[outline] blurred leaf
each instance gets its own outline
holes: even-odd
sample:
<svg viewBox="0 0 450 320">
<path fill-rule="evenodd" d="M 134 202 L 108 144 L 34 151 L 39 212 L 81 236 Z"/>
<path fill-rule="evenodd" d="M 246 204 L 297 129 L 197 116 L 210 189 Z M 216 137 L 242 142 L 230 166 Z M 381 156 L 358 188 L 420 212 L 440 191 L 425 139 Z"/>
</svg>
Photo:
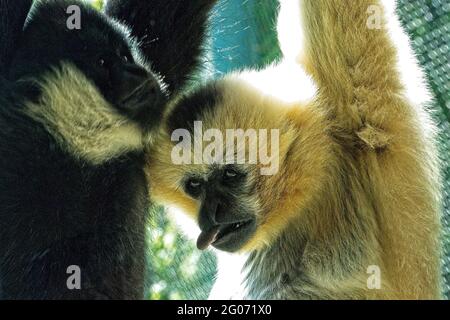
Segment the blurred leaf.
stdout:
<svg viewBox="0 0 450 320">
<path fill-rule="evenodd" d="M 100 10 L 102 9 L 104 4 L 104 0 L 92 0 L 92 4 L 96 9 Z"/>
</svg>

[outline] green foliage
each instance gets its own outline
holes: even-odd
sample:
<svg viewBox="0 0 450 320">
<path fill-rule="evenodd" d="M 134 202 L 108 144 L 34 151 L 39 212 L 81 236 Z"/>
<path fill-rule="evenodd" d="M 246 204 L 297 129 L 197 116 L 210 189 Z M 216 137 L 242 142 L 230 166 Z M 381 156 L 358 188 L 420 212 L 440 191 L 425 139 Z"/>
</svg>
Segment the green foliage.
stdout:
<svg viewBox="0 0 450 320">
<path fill-rule="evenodd" d="M 153 219 L 149 229 L 149 277 L 151 282 L 147 290 L 147 297 L 152 300 L 169 299 L 206 299 L 211 289 L 215 271 L 215 257 L 210 253 L 203 253 L 198 250 L 192 242 L 186 240 L 177 230 L 173 223 L 168 220 L 164 212 L 161 208 L 153 209 L 152 215 Z"/>
<path fill-rule="evenodd" d="M 104 0 L 91 0 L 92 4 L 96 9 L 100 10 L 102 9 L 104 4 Z"/>
</svg>

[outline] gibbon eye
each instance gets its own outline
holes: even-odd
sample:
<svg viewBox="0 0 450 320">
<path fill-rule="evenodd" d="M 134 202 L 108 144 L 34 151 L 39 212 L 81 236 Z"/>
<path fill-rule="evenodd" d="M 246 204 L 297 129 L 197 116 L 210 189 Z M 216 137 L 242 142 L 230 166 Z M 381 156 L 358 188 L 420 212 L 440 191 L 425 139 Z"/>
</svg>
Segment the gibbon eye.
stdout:
<svg viewBox="0 0 450 320">
<path fill-rule="evenodd" d="M 185 186 L 186 188 L 186 192 L 190 195 L 196 197 L 200 195 L 202 185 L 203 185 L 201 180 L 196 178 L 192 178 L 188 180 L 187 181 Z"/>
<path fill-rule="evenodd" d="M 224 173 L 224 177 L 227 178 L 234 178 L 238 176 L 238 172 L 232 169 L 225 169 Z"/>
<path fill-rule="evenodd" d="M 123 61 L 123 62 L 128 63 L 129 61 L 129 59 L 127 55 L 122 55 L 122 57 L 121 57 Z"/>
<path fill-rule="evenodd" d="M 101 58 L 98 60 L 98 65 L 103 68 L 106 67 L 106 63 L 105 59 Z"/>
<path fill-rule="evenodd" d="M 194 188 L 199 188 L 201 186 L 201 182 L 199 180 L 195 179 L 190 179 L 188 183 L 189 183 L 189 187 Z"/>
</svg>

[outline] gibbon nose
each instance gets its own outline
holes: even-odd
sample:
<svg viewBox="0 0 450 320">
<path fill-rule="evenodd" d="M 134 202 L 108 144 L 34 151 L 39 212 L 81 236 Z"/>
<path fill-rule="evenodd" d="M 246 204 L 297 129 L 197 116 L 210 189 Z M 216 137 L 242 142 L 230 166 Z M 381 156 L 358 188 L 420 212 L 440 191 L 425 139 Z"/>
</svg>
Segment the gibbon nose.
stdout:
<svg viewBox="0 0 450 320">
<path fill-rule="evenodd" d="M 119 101 L 121 102 L 122 108 L 133 116 L 140 113 L 145 108 L 153 106 L 158 106 L 163 99 L 163 93 L 157 80 L 153 75 L 143 68 L 133 64 L 128 64 L 122 74 L 121 83 L 119 90 Z"/>
<path fill-rule="evenodd" d="M 204 200 L 200 209 L 199 216 L 199 225 L 202 230 L 207 230 L 215 226 L 227 225 L 247 220 L 251 217 L 235 208 L 231 205 L 227 204 L 234 201 L 230 199 L 222 199 L 222 200 L 218 197 L 208 197 Z"/>
<path fill-rule="evenodd" d="M 200 209 L 199 216 L 199 227 L 203 230 L 207 230 L 216 225 L 217 225 L 216 219 L 216 215 L 219 208 L 219 203 L 218 199 L 211 198 L 204 201 Z"/>
</svg>

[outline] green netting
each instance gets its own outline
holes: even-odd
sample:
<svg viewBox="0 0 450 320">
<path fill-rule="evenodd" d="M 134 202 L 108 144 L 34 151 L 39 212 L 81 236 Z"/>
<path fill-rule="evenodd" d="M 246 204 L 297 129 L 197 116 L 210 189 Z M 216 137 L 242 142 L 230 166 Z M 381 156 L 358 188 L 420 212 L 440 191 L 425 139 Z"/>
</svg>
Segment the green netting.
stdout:
<svg viewBox="0 0 450 320">
<path fill-rule="evenodd" d="M 443 241 L 444 245 L 443 260 L 444 292 L 447 298 L 450 299 L 450 183 L 450 127 L 449 123 L 450 109 L 450 0 L 399 0 L 399 14 L 406 30 L 408 31 L 411 37 L 413 46 L 422 65 L 425 69 L 435 98 L 435 111 L 434 116 L 440 127 L 439 140 L 440 153 L 443 165 L 444 185 L 444 203 L 443 220 L 444 230 Z"/>
</svg>

